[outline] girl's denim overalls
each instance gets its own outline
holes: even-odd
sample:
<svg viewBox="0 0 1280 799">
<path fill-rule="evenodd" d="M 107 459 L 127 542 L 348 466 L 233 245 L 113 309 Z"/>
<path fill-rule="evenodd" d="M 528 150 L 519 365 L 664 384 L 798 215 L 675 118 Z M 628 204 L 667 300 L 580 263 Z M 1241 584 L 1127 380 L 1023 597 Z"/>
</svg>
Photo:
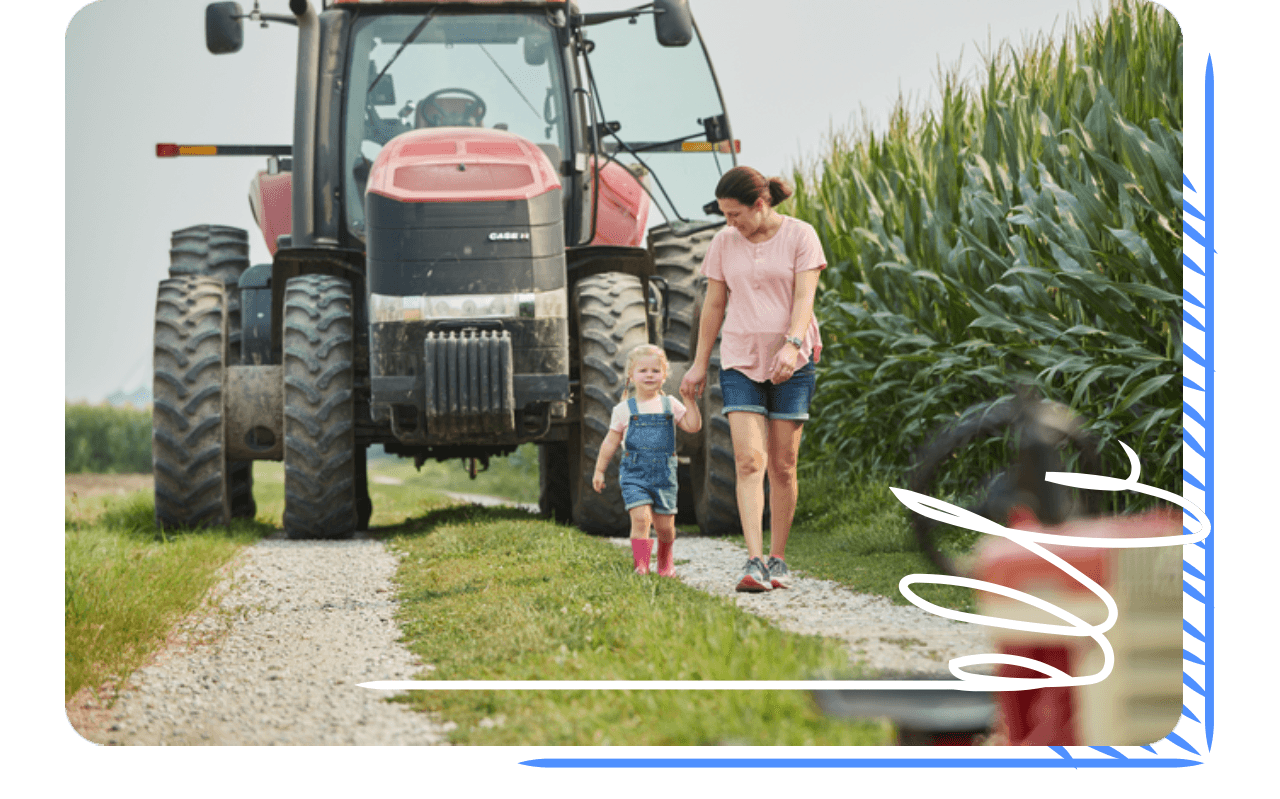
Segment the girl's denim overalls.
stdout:
<svg viewBox="0 0 1280 799">
<path fill-rule="evenodd" d="M 662 395 L 662 413 L 640 414 L 635 398 L 629 398 L 630 418 L 626 433 L 620 469 L 620 483 L 626 510 L 651 503 L 653 514 L 674 515 L 677 511 L 677 469 L 675 425 L 669 397 Z"/>
</svg>

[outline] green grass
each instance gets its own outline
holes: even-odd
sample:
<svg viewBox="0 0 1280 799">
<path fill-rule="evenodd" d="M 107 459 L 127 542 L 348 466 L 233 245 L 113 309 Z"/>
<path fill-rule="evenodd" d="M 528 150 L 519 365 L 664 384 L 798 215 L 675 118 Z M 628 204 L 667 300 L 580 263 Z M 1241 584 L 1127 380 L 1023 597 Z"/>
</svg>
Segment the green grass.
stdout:
<svg viewBox="0 0 1280 799">
<path fill-rule="evenodd" d="M 433 668 L 426 679 L 703 680 L 778 680 L 853 673 L 839 645 L 822 639 L 781 632 L 722 598 L 711 597 L 673 580 L 632 575 L 629 553 L 602 540 L 512 510 L 458 507 L 435 510 L 386 530 L 390 545 L 405 555 L 398 573 L 401 624 L 407 646 Z M 450 735 L 455 744 L 594 745 L 694 745 L 731 743 L 773 745 L 848 745 L 885 743 L 885 732 L 879 723 L 844 723 L 820 716 L 806 692 L 636 691 L 562 692 L 416 691 L 404 699 L 417 709 L 436 711 L 459 726 Z"/>
<path fill-rule="evenodd" d="M 267 525 L 242 521 L 227 529 L 159 533 L 155 526 L 153 499 L 149 492 L 137 492 L 127 497 L 69 504 L 65 526 L 65 613 L 64 622 L 65 668 L 64 693 L 67 700 L 84 687 L 109 693 L 161 646 L 176 624 L 197 609 L 209 591 L 220 580 L 220 569 L 243 547 L 271 530 Z"/>
<path fill-rule="evenodd" d="M 418 471 L 411 460 L 394 457 L 375 457 L 380 448 L 370 447 L 370 470 L 384 476 L 403 480 L 406 488 L 498 496 L 522 503 L 536 503 L 538 499 L 538 457 L 536 445 L 526 443 L 509 456 L 491 459 L 488 470 L 479 472 L 473 481 L 464 463 L 458 459 L 442 462 L 427 460 Z M 371 495 L 376 486 L 371 482 Z"/>
</svg>

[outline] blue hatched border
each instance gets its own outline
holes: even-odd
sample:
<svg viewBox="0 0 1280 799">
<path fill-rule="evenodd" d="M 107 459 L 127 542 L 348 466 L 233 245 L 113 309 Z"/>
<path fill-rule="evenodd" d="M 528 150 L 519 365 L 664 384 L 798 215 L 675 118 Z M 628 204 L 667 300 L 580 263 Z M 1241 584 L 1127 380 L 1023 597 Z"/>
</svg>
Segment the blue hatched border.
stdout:
<svg viewBox="0 0 1280 799">
<path fill-rule="evenodd" d="M 1214 536 L 1212 532 L 1205 540 L 1184 549 L 1184 702 L 1182 718 L 1166 738 L 1151 745 L 1131 747 L 1050 747 L 1019 750 L 1010 747 L 957 749 L 958 757 L 774 758 L 545 758 L 523 761 L 519 764 L 539 768 L 665 768 L 732 769 L 789 768 L 794 769 L 873 768 L 1180 768 L 1202 764 L 1211 746 L 1214 721 Z M 1215 518 L 1213 445 L 1214 399 L 1213 277 L 1215 273 L 1214 88 L 1212 57 L 1208 58 L 1205 75 L 1205 173 L 1201 190 L 1184 176 L 1184 495 L 1201 507 L 1211 522 Z M 1205 230 L 1198 231 L 1188 220 L 1199 219 Z M 1202 252 L 1199 263 L 1191 255 Z M 1204 206 L 1202 212 L 1190 198 Z"/>
</svg>

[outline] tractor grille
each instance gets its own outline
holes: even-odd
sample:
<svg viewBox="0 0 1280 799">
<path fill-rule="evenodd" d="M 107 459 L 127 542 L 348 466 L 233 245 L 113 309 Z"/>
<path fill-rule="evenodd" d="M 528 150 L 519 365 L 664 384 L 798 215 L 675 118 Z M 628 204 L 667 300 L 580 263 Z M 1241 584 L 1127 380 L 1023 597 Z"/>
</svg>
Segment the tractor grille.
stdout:
<svg viewBox="0 0 1280 799">
<path fill-rule="evenodd" d="M 429 332 L 425 339 L 425 412 L 428 429 L 433 436 L 452 433 L 509 433 L 515 429 L 511 336 L 507 331 L 464 331 Z"/>
</svg>

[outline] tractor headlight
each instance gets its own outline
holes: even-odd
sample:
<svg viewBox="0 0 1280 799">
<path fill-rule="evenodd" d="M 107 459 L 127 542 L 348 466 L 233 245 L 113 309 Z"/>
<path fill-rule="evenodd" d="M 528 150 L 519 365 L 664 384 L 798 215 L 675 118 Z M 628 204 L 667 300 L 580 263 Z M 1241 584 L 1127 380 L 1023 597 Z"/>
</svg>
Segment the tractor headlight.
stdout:
<svg viewBox="0 0 1280 799">
<path fill-rule="evenodd" d="M 567 314 L 567 292 L 565 287 L 548 291 L 466 295 L 415 296 L 371 295 L 371 313 L 374 322 L 394 322 L 424 320 L 504 318 L 564 318 Z"/>
</svg>

